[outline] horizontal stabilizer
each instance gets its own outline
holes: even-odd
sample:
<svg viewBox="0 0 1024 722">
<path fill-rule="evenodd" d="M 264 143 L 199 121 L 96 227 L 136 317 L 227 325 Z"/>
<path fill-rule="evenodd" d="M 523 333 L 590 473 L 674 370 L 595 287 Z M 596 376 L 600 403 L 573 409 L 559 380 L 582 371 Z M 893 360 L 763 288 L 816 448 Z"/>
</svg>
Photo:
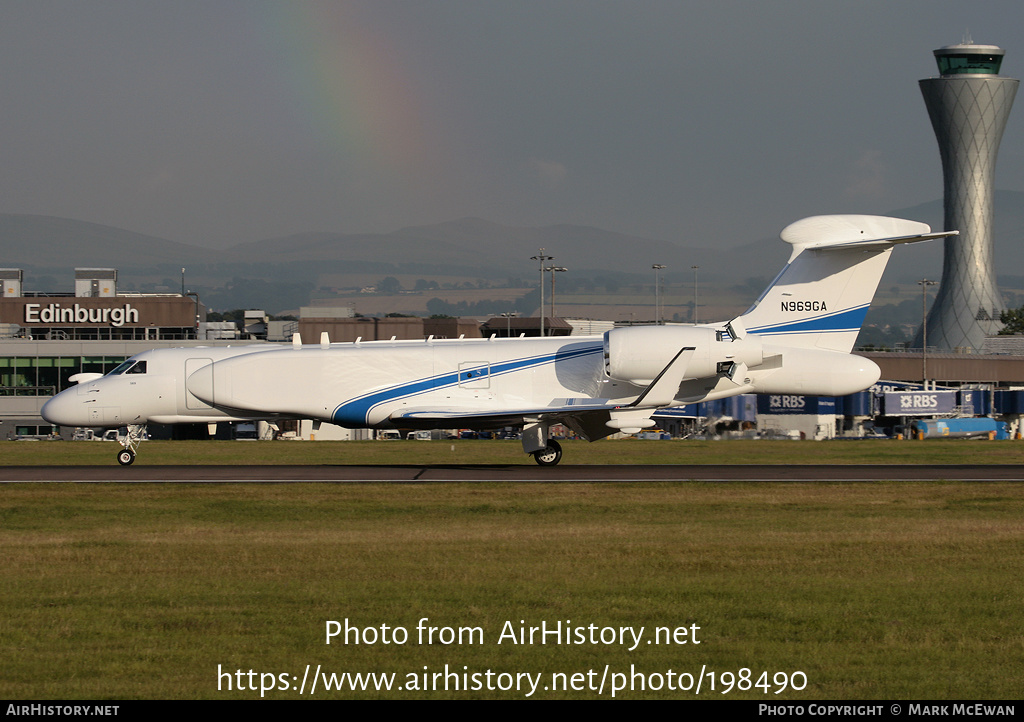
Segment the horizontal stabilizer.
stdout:
<svg viewBox="0 0 1024 722">
<path fill-rule="evenodd" d="M 917 221 L 879 216 L 857 215 L 825 215 L 806 218 L 789 225 L 780 233 L 782 240 L 802 250 L 807 249 L 819 250 L 856 248 L 866 250 L 880 250 L 900 244 L 927 241 L 958 234 L 958 231 L 932 232 L 928 225 Z"/>
<path fill-rule="evenodd" d="M 855 248 L 866 250 L 880 250 L 898 244 L 913 243 L 933 240 L 950 236 L 958 235 L 959 231 L 941 232 L 880 239 L 866 239 L 830 242 L 823 242 L 809 245 L 804 248 L 812 250 L 844 249 Z"/>
</svg>

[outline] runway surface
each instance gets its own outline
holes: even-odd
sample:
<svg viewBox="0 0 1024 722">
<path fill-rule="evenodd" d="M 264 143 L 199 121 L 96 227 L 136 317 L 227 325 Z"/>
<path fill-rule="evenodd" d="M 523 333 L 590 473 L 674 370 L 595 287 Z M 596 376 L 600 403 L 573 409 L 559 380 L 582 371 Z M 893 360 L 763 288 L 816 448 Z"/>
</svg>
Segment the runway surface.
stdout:
<svg viewBox="0 0 1024 722">
<path fill-rule="evenodd" d="M 543 483 L 696 481 L 719 482 L 751 481 L 834 482 L 881 481 L 1024 481 L 1024 466 L 1010 465 L 646 465 L 561 465 L 549 468 L 527 465 L 429 465 L 350 466 L 340 465 L 301 466 L 140 466 L 13 466 L 0 468 L 0 483 L 58 482 L 63 483 L 233 483 L 249 482 L 272 483 L 357 483 L 380 482 L 413 483 L 463 482 L 468 483 L 497 482 Z"/>
</svg>

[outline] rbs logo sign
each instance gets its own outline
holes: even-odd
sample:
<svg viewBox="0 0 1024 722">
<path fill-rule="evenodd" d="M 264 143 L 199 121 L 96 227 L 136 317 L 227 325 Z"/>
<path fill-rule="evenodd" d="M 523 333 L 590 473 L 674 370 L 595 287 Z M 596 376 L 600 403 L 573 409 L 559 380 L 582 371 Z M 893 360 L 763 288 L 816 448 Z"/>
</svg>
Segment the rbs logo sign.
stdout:
<svg viewBox="0 0 1024 722">
<path fill-rule="evenodd" d="M 901 395 L 900 402 L 901 409 L 924 409 L 932 411 L 938 408 L 938 400 L 936 394 L 916 394 L 912 395 Z"/>
<path fill-rule="evenodd" d="M 804 409 L 806 406 L 806 397 L 794 395 L 774 395 L 770 397 L 770 406 L 774 409 Z"/>
<path fill-rule="evenodd" d="M 799 395 L 759 395 L 757 402 L 758 413 L 769 414 L 814 415 L 831 415 L 835 413 L 836 407 L 835 399 L 828 397 L 823 397 Z"/>
<path fill-rule="evenodd" d="M 918 391 L 916 392 L 889 392 L 884 394 L 884 414 L 895 416 L 932 415 L 949 413 L 953 411 L 956 405 L 956 391 Z"/>
</svg>

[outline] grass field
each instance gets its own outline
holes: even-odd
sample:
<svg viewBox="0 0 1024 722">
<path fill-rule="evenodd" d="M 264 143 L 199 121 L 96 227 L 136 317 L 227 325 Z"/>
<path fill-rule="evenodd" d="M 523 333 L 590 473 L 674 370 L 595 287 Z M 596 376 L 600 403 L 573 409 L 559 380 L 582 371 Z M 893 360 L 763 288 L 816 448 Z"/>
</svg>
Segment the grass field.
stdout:
<svg viewBox="0 0 1024 722">
<path fill-rule="evenodd" d="M 1024 485 L 1012 483 L 761 483 L 320 485 L 19 484 L 4 486 L 0 500 L 0 653 L 4 661 L 0 697 L 9 699 L 258 698 L 262 681 L 267 699 L 298 699 L 305 671 L 396 673 L 393 691 L 324 691 L 322 677 L 316 698 L 523 698 L 527 689 L 455 691 L 423 689 L 423 675 L 445 672 L 541 675 L 534 699 L 610 697 L 612 679 L 652 683 L 662 688 L 617 692 L 624 698 L 691 698 L 695 691 L 670 690 L 668 673 L 704 675 L 700 697 L 772 699 L 1015 699 L 1024 667 Z M 871 460 L 890 450 L 911 463 L 920 448 L 954 462 L 1011 463 L 1018 445 L 1010 442 L 796 443 L 608 442 L 574 448 L 580 462 L 593 463 L 592 450 L 617 447 L 653 455 L 660 449 L 682 449 L 708 463 L 768 456 L 778 463 Z M 328 454 L 305 463 L 389 463 L 436 463 L 407 455 L 499 453 L 521 462 L 514 445 L 469 441 L 392 444 L 145 442 L 140 463 L 225 462 L 242 446 L 248 454 Z M 516 629 L 568 621 L 583 628 L 645 627 L 640 644 L 515 644 L 500 637 L 507 621 Z M 327 620 L 346 621 L 361 628 L 401 627 L 410 633 L 406 644 L 324 644 Z M 35 463 L 79 463 L 45 458 L 103 452 L 95 463 L 111 463 L 112 444 L 41 443 L 4 445 L 5 464 L 24 447 L 36 448 Z M 416 626 L 423 617 L 428 626 L 481 629 L 473 644 L 418 644 Z M 688 630 L 701 644 L 650 644 L 656 627 Z M 774 694 L 777 673 L 806 675 L 806 688 Z M 744 669 L 752 676 L 723 695 L 723 674 Z M 577 674 L 579 689 L 543 689 Z M 607 664 L 609 675 L 600 696 L 596 689 Z M 764 671 L 769 692 L 754 686 Z M 302 463 L 268 457 L 260 463 Z"/>
<path fill-rule="evenodd" d="M 648 441 L 625 439 L 594 442 L 563 441 L 563 464 L 866 464 L 1015 464 L 1024 462 L 1024 443 L 1017 441 L 978 441 L 956 440 L 905 441 L 890 440 L 805 442 L 748 440 L 728 441 Z M 477 440 L 448 441 L 344 442 L 320 441 L 316 442 L 146 441 L 140 447 L 136 465 L 191 464 L 261 464 L 282 465 L 328 464 L 534 464 L 532 458 L 522 453 L 519 441 Z M 0 463 L 7 465 L 110 465 L 121 446 L 113 442 L 13 442 L 0 444 Z"/>
</svg>

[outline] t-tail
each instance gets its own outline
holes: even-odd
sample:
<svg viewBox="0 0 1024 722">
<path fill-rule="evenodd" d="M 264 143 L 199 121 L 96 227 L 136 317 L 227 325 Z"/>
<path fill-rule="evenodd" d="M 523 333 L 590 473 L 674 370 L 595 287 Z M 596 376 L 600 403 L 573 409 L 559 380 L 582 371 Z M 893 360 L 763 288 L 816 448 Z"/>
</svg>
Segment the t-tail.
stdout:
<svg viewBox="0 0 1024 722">
<path fill-rule="evenodd" d="M 892 249 L 897 244 L 919 242 L 957 234 L 957 231 L 933 233 L 927 223 L 880 216 L 856 215 L 828 215 L 805 218 L 786 227 L 781 234 L 781 239 L 793 246 L 790 260 L 773 282 L 749 310 L 735 320 L 746 332 L 778 344 L 792 347 L 819 348 L 849 353 L 853 348 Z"/>
</svg>

